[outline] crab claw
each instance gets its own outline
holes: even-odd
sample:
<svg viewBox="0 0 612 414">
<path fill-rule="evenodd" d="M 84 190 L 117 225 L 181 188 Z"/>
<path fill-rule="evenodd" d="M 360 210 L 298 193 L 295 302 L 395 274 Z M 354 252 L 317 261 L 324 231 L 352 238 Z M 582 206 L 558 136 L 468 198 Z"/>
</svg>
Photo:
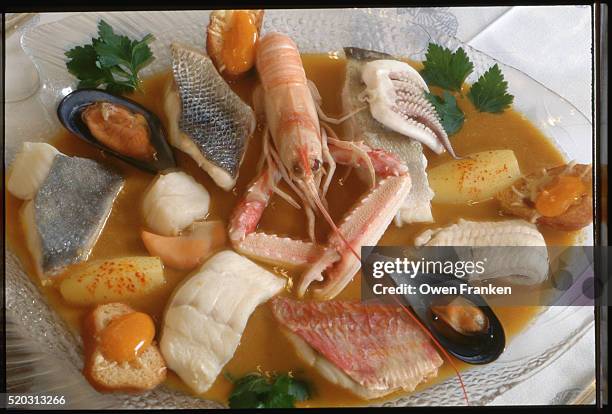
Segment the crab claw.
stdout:
<svg viewBox="0 0 612 414">
<path fill-rule="evenodd" d="M 359 251 L 362 246 L 375 245 L 388 227 L 410 190 L 411 180 L 408 174 L 393 176 L 384 179 L 362 198 L 343 220 L 338 229 L 354 250 Z M 298 288 L 298 295 L 302 297 L 313 281 L 325 281 L 313 291 L 316 299 L 330 299 L 337 295 L 350 281 L 361 266 L 360 260 L 355 257 L 336 233 L 332 233 L 327 248 L 303 275 Z M 323 277 L 322 271 L 326 271 L 326 278 Z"/>
<path fill-rule="evenodd" d="M 362 72 L 362 79 L 366 86 L 364 93 L 364 98 L 369 104 L 372 117 L 390 129 L 421 142 L 438 154 L 442 153 L 446 149 L 453 158 L 458 158 L 451 145 L 447 134 L 441 124 L 440 119 L 433 105 L 429 102 L 424 93 L 429 91 L 425 82 L 418 72 L 408 64 L 397 60 L 377 60 L 366 63 Z"/>
</svg>

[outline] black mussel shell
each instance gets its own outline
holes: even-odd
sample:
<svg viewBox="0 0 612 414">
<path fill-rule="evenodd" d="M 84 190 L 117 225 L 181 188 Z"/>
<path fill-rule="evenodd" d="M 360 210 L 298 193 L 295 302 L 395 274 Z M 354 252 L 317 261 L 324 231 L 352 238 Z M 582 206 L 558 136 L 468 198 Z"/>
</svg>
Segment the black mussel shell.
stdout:
<svg viewBox="0 0 612 414">
<path fill-rule="evenodd" d="M 126 98 L 115 95 L 99 89 L 80 89 L 72 92 L 63 98 L 58 107 L 57 112 L 58 118 L 65 128 L 90 144 L 115 156 L 141 169 L 151 173 L 156 173 L 163 170 L 176 167 L 176 164 L 173 153 L 166 139 L 166 135 L 162 124 L 158 117 L 139 104 Z M 155 159 L 148 161 L 136 159 L 122 154 L 109 148 L 95 138 L 91 133 L 81 117 L 81 113 L 87 106 L 97 102 L 107 102 L 125 107 L 132 112 L 142 114 L 147 121 L 150 131 L 150 141 L 156 152 Z"/>
<path fill-rule="evenodd" d="M 504 350 L 506 341 L 503 326 L 482 295 L 468 294 L 460 295 L 479 308 L 488 320 L 488 329 L 481 333 L 465 335 L 456 331 L 434 315 L 431 308 L 434 304 L 430 295 L 404 295 L 403 298 L 412 309 L 418 318 L 445 349 L 450 354 L 460 360 L 470 364 L 485 364 L 496 360 Z M 447 274 L 421 275 L 414 280 L 433 286 L 437 285 L 444 286 L 455 286 L 460 293 L 460 284 L 470 284 L 466 281 Z M 393 281 L 397 282 L 394 277 L 390 276 Z"/>
</svg>

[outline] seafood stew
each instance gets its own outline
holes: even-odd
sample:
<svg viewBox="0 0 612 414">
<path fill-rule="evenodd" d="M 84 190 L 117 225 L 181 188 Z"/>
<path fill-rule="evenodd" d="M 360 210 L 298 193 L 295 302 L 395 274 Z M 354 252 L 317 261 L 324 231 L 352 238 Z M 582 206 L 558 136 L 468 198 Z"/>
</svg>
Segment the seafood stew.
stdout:
<svg viewBox="0 0 612 414">
<path fill-rule="evenodd" d="M 359 273 L 354 269 L 358 244 L 411 245 L 425 230 L 442 228 L 460 220 L 495 221 L 511 219 L 501 214 L 500 201 L 490 196 L 476 203 L 431 201 L 429 215 L 411 212 L 406 200 L 419 177 L 426 185 L 433 169 L 453 161 L 449 151 L 439 155 L 415 139 L 403 138 L 408 149 L 390 150 L 369 142 L 356 147 L 344 145 L 350 129 L 369 128 L 374 121 L 367 107 L 337 125 L 330 122 L 360 108 L 348 108 L 344 94 L 351 63 L 348 57 L 334 60 L 327 55 L 296 55 L 305 75 L 299 83 L 302 97 L 312 96 L 313 105 L 305 101 L 303 108 L 320 123 L 306 149 L 284 147 L 299 141 L 304 125 L 298 119 L 298 132 L 284 131 L 282 137 L 275 136 L 270 106 L 281 102 L 267 94 L 261 71 L 256 66 L 241 77 L 227 77 L 225 95 L 244 102 L 258 119 L 258 128 L 240 127 L 240 115 L 232 114 L 226 128 L 213 133 L 222 142 L 229 139 L 239 150 L 241 138 L 248 141 L 243 154 L 233 150 L 236 175 L 227 167 L 223 178 L 214 175 L 223 165 L 209 147 L 198 149 L 192 144 L 203 127 L 183 128 L 185 115 L 168 112 L 168 85 L 178 81 L 176 69 L 142 81 L 141 90 L 127 96 L 158 116 L 167 132 L 177 125 L 183 144 L 170 137 L 178 169 L 154 177 L 99 150 L 66 131 L 49 141 L 62 155 L 91 159 L 119 172 L 125 181 L 91 253 L 82 263 L 76 263 L 60 275 L 38 280 L 38 273 L 30 272 L 63 317 L 81 334 L 81 322 L 102 303 L 121 302 L 152 317 L 156 327 L 155 340 L 147 346 L 160 347 L 167 373 L 166 384 L 193 394 L 237 406 L 236 383 L 223 374 L 236 378 L 259 371 L 279 380 L 284 372 L 306 382 L 314 392 L 304 401 L 292 396 L 298 406 L 361 405 L 371 398 L 388 397 L 418 389 L 453 374 L 448 362 L 409 319 L 401 333 L 424 340 L 430 360 L 411 353 L 406 366 L 432 361 L 419 378 L 403 377 L 404 382 L 383 389 L 345 368 L 309 337 L 306 331 L 295 332 L 296 325 L 317 323 L 318 319 L 289 321 L 287 312 L 293 307 L 314 306 L 313 297 L 343 309 L 359 298 Z M 499 114 L 480 112 L 466 96 L 456 96 L 457 104 L 469 122 L 448 137 L 456 156 L 499 150 L 511 150 L 521 175 L 508 175 L 510 181 L 567 163 L 553 146 L 534 126 L 510 108 Z M 226 268 L 206 273 L 224 251 L 234 249 L 241 259 L 254 260 L 273 286 L 263 294 L 260 280 L 242 296 L 235 288 L 236 301 L 218 305 L 239 307 L 241 318 L 227 321 L 228 307 L 201 308 L 202 322 L 196 327 L 180 325 L 191 318 L 164 313 L 180 297 L 184 284 L 224 276 L 223 283 L 229 283 L 234 267 L 243 263 L 228 256 L 224 261 Z M 201 331 L 206 317 L 226 314 L 222 331 L 235 338 L 222 341 L 222 350 L 211 353 L 219 366 L 204 383 L 191 383 L 186 379 L 194 375 L 185 362 L 178 364 L 164 343 L 186 344 L 181 335 L 169 336 L 174 328 Z M 106 278 L 99 262 L 160 256 L 163 266 L 160 278 L 159 265 L 130 260 L 128 264 L 151 279 L 133 281 L 137 295 L 95 296 L 95 300 L 77 306 L 67 298 L 88 296 L 70 288 L 60 289 L 71 279 L 82 280 L 86 266 L 100 266 L 91 271 Z M 374 198 L 377 204 L 391 210 L 375 224 L 380 234 L 362 235 L 342 219 L 372 187 L 372 171 L 382 194 L 392 193 L 396 199 Z M 34 263 L 22 229 L 31 226 L 18 217 L 29 198 L 9 196 L 7 205 L 9 242 L 29 270 Z M 494 309 L 510 338 L 537 312 L 536 308 Z M 546 245 L 572 244 L 575 233 L 536 222 Z M 205 358 L 206 351 L 216 350 L 210 335 L 190 341 L 191 358 Z M 304 274 L 304 263 L 316 259 L 323 270 L 334 264 L 338 250 L 344 261 L 334 275 L 320 270 Z M 266 167 L 277 184 L 274 188 L 260 187 L 260 195 L 251 190 Z M 206 307 L 222 282 L 218 282 L 190 299 Z M 157 191 L 156 182 L 182 172 L 193 180 L 180 180 Z M 335 377 L 325 376 L 320 364 L 335 369 Z M 376 327 L 362 339 L 380 340 Z M 401 140 L 378 135 L 379 143 L 387 140 L 401 146 Z M 341 332 L 330 332 L 329 343 L 341 339 Z M 334 317 L 322 304 L 320 318 Z M 579 191 L 570 197 L 582 203 L 585 195 Z M 328 154 L 316 144 L 326 138 Z M 329 172 L 330 159 L 337 163 L 335 174 Z M 334 283 L 320 285 L 319 277 L 330 278 Z M 186 99 L 190 92 L 179 89 L 179 99 Z M 444 186 L 431 185 L 431 192 L 444 191 Z M 195 102 L 194 121 L 202 120 Z M 314 176 L 322 169 L 333 178 Z M 280 247 L 289 254 L 274 258 Z M 263 83 L 263 106 L 257 99 Z M 548 183 L 540 183 L 548 191 L 557 191 Z M 214 222 L 219 222 L 226 230 L 219 233 Z M 494 143 L 487 137 L 493 130 L 497 136 Z M 259 297 L 249 308 L 250 295 Z M 239 214 L 244 211 L 254 212 L 254 217 Z M 212 223 L 208 230 L 199 228 L 205 223 Z M 440 93 L 436 86 L 430 86 L 431 93 Z M 391 117 L 388 106 L 380 111 Z M 172 209 L 161 198 L 175 204 Z M 298 158 L 282 158 L 297 153 Z M 297 138 L 283 141 L 294 133 Z M 410 184 L 400 181 L 409 176 Z M 356 354 L 346 349 L 349 358 Z M 455 362 L 462 369 L 468 366 Z"/>
</svg>

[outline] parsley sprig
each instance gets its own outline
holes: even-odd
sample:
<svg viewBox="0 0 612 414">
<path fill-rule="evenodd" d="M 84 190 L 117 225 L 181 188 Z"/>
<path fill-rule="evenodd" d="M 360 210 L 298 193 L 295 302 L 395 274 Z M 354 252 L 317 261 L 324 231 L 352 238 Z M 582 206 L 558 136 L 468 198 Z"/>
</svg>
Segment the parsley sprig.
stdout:
<svg viewBox="0 0 612 414">
<path fill-rule="evenodd" d="M 436 110 L 440 118 L 442 126 L 448 135 L 451 135 L 457 132 L 463 125 L 465 116 L 463 112 L 457 107 L 456 99 L 453 94 L 444 89 L 442 97 L 437 96 L 426 92 L 426 97 L 432 104 Z"/>
<path fill-rule="evenodd" d="M 426 59 L 423 63 L 424 68 L 421 73 L 426 82 L 431 85 L 435 85 L 453 91 L 459 91 L 468 75 L 473 71 L 473 65 L 465 52 L 462 48 L 458 48 L 453 54 L 449 49 L 430 42 L 428 48 L 426 55 Z"/>
<path fill-rule="evenodd" d="M 303 401 L 309 398 L 309 389 L 306 383 L 296 379 L 286 374 L 279 375 L 270 380 L 259 374 L 250 374 L 234 381 L 228 375 L 228 378 L 234 382 L 234 387 L 229 399 L 229 408 L 293 408 L 296 401 Z"/>
<path fill-rule="evenodd" d="M 450 91 L 461 93 L 462 85 L 475 67 L 463 49 L 459 47 L 454 53 L 449 49 L 433 43 L 429 43 L 421 75 L 430 86 L 437 86 L 443 88 L 442 96 L 437 96 L 429 93 L 425 95 L 435 108 L 439 115 L 444 128 L 449 135 L 456 133 L 462 126 L 465 118 L 463 113 L 457 105 L 456 97 Z M 481 75 L 471 87 L 467 95 L 478 111 L 483 112 L 497 113 L 502 112 L 512 104 L 514 98 L 507 90 L 508 85 L 498 65 L 496 64 Z"/>
<path fill-rule="evenodd" d="M 507 84 L 499 67 L 495 64 L 480 77 L 477 82 L 473 84 L 468 94 L 468 96 L 474 105 L 482 112 L 486 112 L 497 113 L 502 112 L 512 104 L 514 97 L 507 92 Z"/>
<path fill-rule="evenodd" d="M 131 40 L 126 36 L 115 34 L 112 27 L 102 19 L 98 25 L 98 38 L 92 38 L 91 44 L 75 47 L 64 54 L 70 59 L 66 64 L 69 72 L 79 79 L 78 88 L 96 88 L 100 86 L 110 92 L 118 94 L 132 92 L 138 88 L 140 80 L 137 73 L 154 59 L 148 44 L 154 37 L 149 33 L 140 40 Z"/>
</svg>

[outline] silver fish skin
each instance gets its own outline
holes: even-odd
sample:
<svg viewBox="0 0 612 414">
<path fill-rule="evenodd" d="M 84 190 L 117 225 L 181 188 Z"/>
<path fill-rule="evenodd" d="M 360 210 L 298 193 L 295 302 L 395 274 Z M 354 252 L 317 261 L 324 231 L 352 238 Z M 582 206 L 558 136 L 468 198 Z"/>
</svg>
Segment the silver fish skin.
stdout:
<svg viewBox="0 0 612 414">
<path fill-rule="evenodd" d="M 358 141 L 362 140 L 371 147 L 384 149 L 395 154 L 407 165 L 412 182 L 412 186 L 410 191 L 395 219 L 395 224 L 399 226 L 406 223 L 430 222 L 434 221 L 431 210 L 431 203 L 434 193 L 429 185 L 426 171 L 427 160 L 423 153 L 423 148 L 421 143 L 389 129 L 374 119 L 368 110 L 362 110 L 343 123 L 343 131 L 345 138 Z M 342 104 L 344 114 L 364 105 L 358 96 L 366 89 L 361 79 L 363 66 L 370 61 L 382 59 L 396 59 L 392 56 L 385 53 L 350 47 L 344 47 L 344 54 L 347 60 L 345 82 L 342 93 Z"/>
<path fill-rule="evenodd" d="M 124 178 L 112 169 L 92 160 L 78 157 L 71 157 L 58 153 L 55 157 L 46 177 L 31 200 L 27 201 L 22 210 L 22 222 L 26 231 L 26 240 L 30 251 L 35 260 L 37 271 L 42 279 L 58 275 L 69 265 L 87 260 L 110 214 L 114 201 L 124 185 Z"/>
<path fill-rule="evenodd" d="M 166 92 L 164 106 L 169 122 L 169 139 L 171 144 L 189 155 L 209 174 L 216 184 L 227 191 L 232 189 L 236 182 L 240 165 L 243 159 L 249 138 L 255 130 L 256 120 L 253 110 L 235 93 L 217 71 L 210 58 L 201 51 L 174 42 L 171 46 L 174 81 L 169 83 Z"/>
</svg>

